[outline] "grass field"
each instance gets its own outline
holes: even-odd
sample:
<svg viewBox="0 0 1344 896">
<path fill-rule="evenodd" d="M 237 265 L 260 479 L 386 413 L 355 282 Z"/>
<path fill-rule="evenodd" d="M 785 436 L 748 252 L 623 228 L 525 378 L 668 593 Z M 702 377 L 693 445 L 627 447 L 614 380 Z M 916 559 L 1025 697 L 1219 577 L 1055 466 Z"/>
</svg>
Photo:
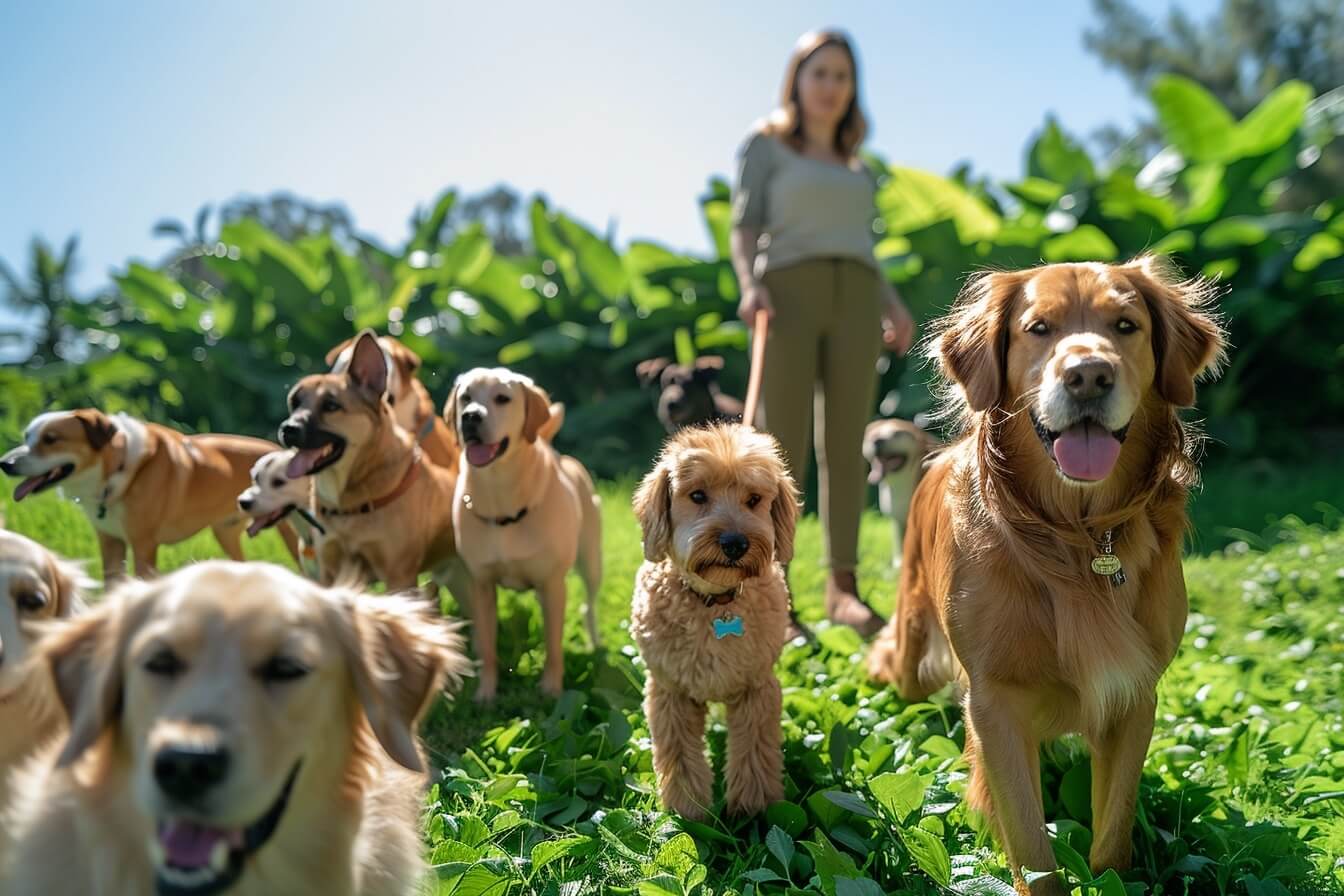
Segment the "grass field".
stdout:
<svg viewBox="0 0 1344 896">
<path fill-rule="evenodd" d="M 691 824 L 657 810 L 649 738 L 639 703 L 644 670 L 625 630 L 633 575 L 641 559 L 639 530 L 629 507 L 630 482 L 603 485 L 606 563 L 600 611 L 603 646 L 593 653 L 584 644 L 578 611 L 582 588 L 572 576 L 564 696 L 557 702 L 539 698 L 541 616 L 532 595 L 504 594 L 500 612 L 501 694 L 496 706 L 484 711 L 467 698 L 434 708 L 423 731 L 441 774 L 428 797 L 427 838 L 442 894 L 624 894 L 823 893 L 832 896 L 901 893 L 1011 894 L 1005 860 L 963 808 L 962 723 L 948 697 L 910 705 L 864 681 L 862 643 L 850 630 L 818 624 L 818 648 L 787 647 L 782 662 L 787 799 L 758 819 Z M 1337 508 L 1344 506 L 1340 471 L 1324 465 L 1293 470 L 1232 466 L 1210 470 L 1192 511 L 1197 527 L 1186 568 L 1192 611 L 1181 653 L 1160 684 L 1157 728 L 1142 781 L 1134 871 L 1092 880 L 1084 862 L 1089 840 L 1089 765 L 1080 741 L 1066 738 L 1045 750 L 1044 789 L 1058 857 L 1084 893 L 1344 893 L 1344 675 L 1344 533 Z M 93 533 L 74 506 L 45 494 L 15 506 L 2 499 L 9 526 L 71 557 L 95 557 Z M 888 527 L 875 513 L 863 521 L 860 582 L 876 607 L 888 613 L 895 598 Z M 806 619 L 821 619 L 820 535 L 815 517 L 801 523 L 794 574 L 795 599 Z M 207 535 L 161 552 L 165 569 L 220 553 Z M 287 562 L 278 538 L 271 533 L 248 546 L 251 558 Z M 709 736 L 715 767 L 721 768 L 725 734 L 721 711 L 714 711 Z"/>
</svg>

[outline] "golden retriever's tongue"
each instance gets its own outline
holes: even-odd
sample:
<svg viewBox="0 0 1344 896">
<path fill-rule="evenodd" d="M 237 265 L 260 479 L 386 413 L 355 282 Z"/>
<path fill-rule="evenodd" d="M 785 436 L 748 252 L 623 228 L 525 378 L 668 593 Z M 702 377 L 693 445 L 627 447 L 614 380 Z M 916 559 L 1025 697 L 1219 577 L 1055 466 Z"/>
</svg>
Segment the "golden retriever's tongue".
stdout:
<svg viewBox="0 0 1344 896">
<path fill-rule="evenodd" d="M 1074 425 L 1061 433 L 1053 442 L 1054 456 L 1062 472 L 1075 480 L 1099 481 L 1107 477 L 1113 469 L 1121 450 L 1121 442 L 1095 422 Z"/>
<path fill-rule="evenodd" d="M 472 465 L 480 466 L 490 463 L 497 455 L 502 443 L 489 444 L 477 442 L 472 442 L 467 444 L 467 454 L 468 460 Z"/>
<path fill-rule="evenodd" d="M 165 863 L 180 869 L 191 870 L 221 864 L 216 852 L 222 848 L 226 857 L 229 850 L 241 848 L 243 844 L 242 831 L 230 831 L 208 828 L 181 819 L 166 822 L 159 834 L 159 843 L 163 850 Z"/>
<path fill-rule="evenodd" d="M 292 479 L 309 475 L 314 467 L 329 450 L 329 446 L 324 446 L 320 448 L 299 450 L 289 462 L 286 468 L 286 475 Z"/>
</svg>

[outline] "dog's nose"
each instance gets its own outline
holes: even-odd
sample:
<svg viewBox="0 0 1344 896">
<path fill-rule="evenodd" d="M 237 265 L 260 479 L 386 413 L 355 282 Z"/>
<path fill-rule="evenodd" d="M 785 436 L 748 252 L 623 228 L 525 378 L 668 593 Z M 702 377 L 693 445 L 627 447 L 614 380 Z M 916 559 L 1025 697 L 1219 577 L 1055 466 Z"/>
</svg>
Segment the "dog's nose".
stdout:
<svg viewBox="0 0 1344 896">
<path fill-rule="evenodd" d="M 478 424 L 483 420 L 484 414 L 479 410 L 466 410 L 461 415 L 461 420 L 463 424 L 469 424 L 473 425 Z"/>
<path fill-rule="evenodd" d="M 281 444 L 286 447 L 301 447 L 301 443 L 303 438 L 303 426 L 291 419 L 287 419 L 280 427 L 279 432 L 279 436 Z"/>
<path fill-rule="evenodd" d="M 7 475 L 14 475 L 16 471 L 15 468 L 15 464 L 12 460 L 5 458 L 7 459 L 0 460 L 0 471 Z"/>
<path fill-rule="evenodd" d="M 1095 356 L 1072 356 L 1064 362 L 1063 382 L 1070 395 L 1079 400 L 1093 400 L 1105 396 L 1113 388 L 1115 380 L 1115 370 L 1113 364 L 1106 360 Z"/>
<path fill-rule="evenodd" d="M 0 471 L 7 475 L 17 475 L 17 461 L 23 452 L 21 448 L 9 452 L 0 458 Z"/>
<path fill-rule="evenodd" d="M 250 511 L 254 503 L 254 499 L 250 497 L 239 497 L 238 504 L 241 510 L 246 511 Z"/>
<path fill-rule="evenodd" d="M 153 768 L 155 781 L 164 794 L 179 801 L 188 802 L 200 799 L 224 780 L 229 770 L 229 752 L 221 747 L 193 747 L 171 746 L 162 748 L 155 756 Z"/>
<path fill-rule="evenodd" d="M 740 559 L 749 550 L 749 542 L 746 536 L 740 533 L 728 532 L 720 535 L 718 539 L 718 543 L 725 556 L 734 561 Z"/>
</svg>

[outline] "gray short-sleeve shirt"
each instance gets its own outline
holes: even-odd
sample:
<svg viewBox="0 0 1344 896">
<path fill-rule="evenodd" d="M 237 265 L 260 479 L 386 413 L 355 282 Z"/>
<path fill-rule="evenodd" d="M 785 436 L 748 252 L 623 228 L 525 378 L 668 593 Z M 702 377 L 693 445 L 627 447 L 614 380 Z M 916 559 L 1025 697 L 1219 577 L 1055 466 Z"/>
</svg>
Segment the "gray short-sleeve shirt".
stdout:
<svg viewBox="0 0 1344 896">
<path fill-rule="evenodd" d="M 745 141 L 738 153 L 738 169 L 732 204 L 732 224 L 761 232 L 762 238 L 756 261 L 756 276 L 803 261 L 820 257 L 846 257 L 879 268 L 874 255 L 876 182 L 866 167 L 851 168 L 801 155 L 779 140 L 757 132 Z"/>
</svg>

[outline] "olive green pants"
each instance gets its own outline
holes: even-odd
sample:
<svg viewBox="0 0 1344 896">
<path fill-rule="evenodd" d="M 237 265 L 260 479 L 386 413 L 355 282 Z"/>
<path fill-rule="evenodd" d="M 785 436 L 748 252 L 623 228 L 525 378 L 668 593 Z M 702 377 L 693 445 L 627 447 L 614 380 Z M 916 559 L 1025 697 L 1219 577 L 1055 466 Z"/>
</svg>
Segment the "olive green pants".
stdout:
<svg viewBox="0 0 1344 896">
<path fill-rule="evenodd" d="M 856 260 L 827 258 L 807 261 L 766 273 L 763 279 L 775 309 L 768 336 L 761 396 L 765 428 L 778 439 L 799 488 L 805 487 L 810 448 L 815 440 L 819 490 L 818 501 L 828 567 L 841 571 L 855 570 L 860 519 L 866 495 L 867 464 L 862 456 L 863 431 L 873 412 L 877 382 L 875 365 L 881 351 L 881 290 L 876 270 Z"/>
</svg>

